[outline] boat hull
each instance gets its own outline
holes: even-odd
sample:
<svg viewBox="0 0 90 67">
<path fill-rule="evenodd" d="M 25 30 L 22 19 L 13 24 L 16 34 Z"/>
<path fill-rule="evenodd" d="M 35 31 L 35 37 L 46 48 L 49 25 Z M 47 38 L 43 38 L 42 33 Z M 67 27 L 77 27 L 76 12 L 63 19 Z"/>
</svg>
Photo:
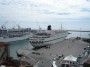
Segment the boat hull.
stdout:
<svg viewBox="0 0 90 67">
<path fill-rule="evenodd" d="M 29 33 L 28 35 L 24 35 L 20 37 L 7 38 L 0 38 L 0 42 L 8 42 L 19 41 L 20 40 L 29 39 L 30 35 Z"/>
<path fill-rule="evenodd" d="M 33 41 L 37 43 L 31 43 L 33 40 L 31 41 L 30 42 L 32 46 L 36 48 L 38 47 L 49 46 L 60 42 L 66 39 L 66 38 L 68 34 L 68 32 L 66 30 L 65 32 L 61 32 L 48 38 L 43 39 L 45 40 L 41 40 L 37 39 Z M 42 42 L 44 43 L 39 43 Z"/>
<path fill-rule="evenodd" d="M 42 44 L 31 44 L 32 46 L 36 48 L 45 46 L 49 46 L 60 42 L 66 39 L 64 38 L 59 38 L 61 39 L 57 39 L 52 41 L 45 42 Z"/>
</svg>

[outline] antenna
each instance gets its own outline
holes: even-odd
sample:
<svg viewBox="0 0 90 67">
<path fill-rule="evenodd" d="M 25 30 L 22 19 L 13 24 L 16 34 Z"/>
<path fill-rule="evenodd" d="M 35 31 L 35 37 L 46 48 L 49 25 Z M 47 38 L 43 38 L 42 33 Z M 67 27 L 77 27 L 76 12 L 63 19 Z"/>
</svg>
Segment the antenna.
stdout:
<svg viewBox="0 0 90 67">
<path fill-rule="evenodd" d="M 62 22 L 61 25 L 61 32 L 63 30 L 62 27 Z"/>
<path fill-rule="evenodd" d="M 1 26 L 2 28 L 6 29 L 5 25 L 9 22 L 8 21 L 4 22 Z"/>
<path fill-rule="evenodd" d="M 18 25 L 18 29 L 20 29 L 21 28 L 19 24 L 16 25 Z"/>
<path fill-rule="evenodd" d="M 16 24 L 17 28 L 20 29 L 21 29 L 20 24 Z"/>
<path fill-rule="evenodd" d="M 62 29 L 62 23 L 61 25 L 61 31 Z"/>
<path fill-rule="evenodd" d="M 81 27 L 80 29 L 80 39 L 81 37 Z"/>
<path fill-rule="evenodd" d="M 41 29 L 41 28 L 38 22 L 37 21 L 37 25 L 39 29 L 40 31 Z"/>
</svg>

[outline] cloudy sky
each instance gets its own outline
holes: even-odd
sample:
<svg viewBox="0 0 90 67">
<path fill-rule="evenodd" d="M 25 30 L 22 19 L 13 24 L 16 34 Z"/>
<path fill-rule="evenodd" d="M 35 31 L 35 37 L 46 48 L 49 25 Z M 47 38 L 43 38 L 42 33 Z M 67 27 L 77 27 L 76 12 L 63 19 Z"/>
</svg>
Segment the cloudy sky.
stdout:
<svg viewBox="0 0 90 67">
<path fill-rule="evenodd" d="M 18 24 L 22 27 L 40 28 L 39 27 L 40 25 L 40 27 L 45 29 L 47 25 L 51 24 L 53 27 L 53 29 L 59 29 L 62 23 L 63 27 L 63 29 L 80 29 L 80 28 L 84 30 L 90 30 L 90 0 L 0 0 L 0 26 L 4 25 L 8 28 L 16 27 Z"/>
</svg>

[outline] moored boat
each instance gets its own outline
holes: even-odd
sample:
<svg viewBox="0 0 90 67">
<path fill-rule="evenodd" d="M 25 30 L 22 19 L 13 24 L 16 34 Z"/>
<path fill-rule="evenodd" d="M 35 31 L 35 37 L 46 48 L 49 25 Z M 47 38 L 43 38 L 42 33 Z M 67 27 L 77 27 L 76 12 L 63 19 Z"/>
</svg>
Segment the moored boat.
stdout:
<svg viewBox="0 0 90 67">
<path fill-rule="evenodd" d="M 62 30 L 51 30 L 51 26 L 49 25 L 47 29 L 48 30 L 40 30 L 35 33 L 33 33 L 32 37 L 31 35 L 29 42 L 30 40 L 31 45 L 35 47 L 36 48 L 37 47 L 48 46 L 59 42 L 64 40 L 67 36 L 68 35 L 68 31 Z"/>
<path fill-rule="evenodd" d="M 16 29 L 5 29 L 1 28 L 0 31 L 0 42 L 9 42 L 22 40 L 27 39 L 29 39 L 30 35 L 31 28 L 30 30 L 30 28 L 26 28 Z"/>
</svg>

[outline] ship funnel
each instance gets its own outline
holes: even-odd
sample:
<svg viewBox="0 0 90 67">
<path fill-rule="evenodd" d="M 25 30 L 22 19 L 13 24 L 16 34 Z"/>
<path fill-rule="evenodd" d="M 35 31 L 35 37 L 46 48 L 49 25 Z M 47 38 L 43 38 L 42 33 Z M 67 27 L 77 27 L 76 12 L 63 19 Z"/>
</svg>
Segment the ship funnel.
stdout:
<svg viewBox="0 0 90 67">
<path fill-rule="evenodd" d="M 47 30 L 52 30 L 51 27 L 51 25 L 48 25 Z"/>
</svg>

